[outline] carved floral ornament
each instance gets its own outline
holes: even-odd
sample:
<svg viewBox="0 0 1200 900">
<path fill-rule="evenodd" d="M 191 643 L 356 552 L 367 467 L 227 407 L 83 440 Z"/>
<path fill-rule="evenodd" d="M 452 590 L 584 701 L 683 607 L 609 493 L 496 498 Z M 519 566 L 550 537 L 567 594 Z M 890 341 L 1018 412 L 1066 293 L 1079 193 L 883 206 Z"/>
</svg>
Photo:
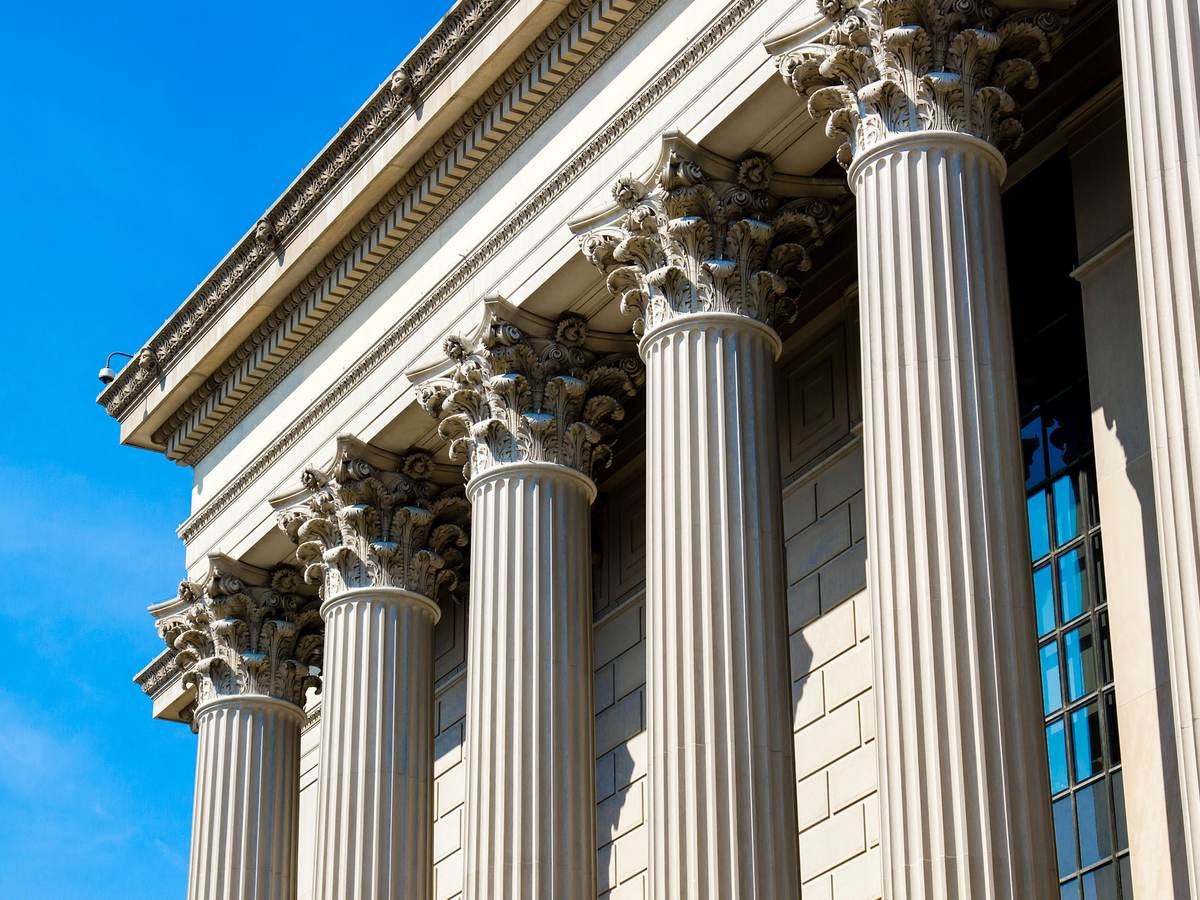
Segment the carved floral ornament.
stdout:
<svg viewBox="0 0 1200 900">
<path fill-rule="evenodd" d="M 695 313 L 719 312 L 743 315 L 769 325 L 794 320 L 796 277 L 811 267 L 810 250 L 823 242 L 835 222 L 836 201 L 823 196 L 783 201 L 769 190 L 774 173 L 770 158 L 754 153 L 738 161 L 729 180 L 710 176 L 701 165 L 674 147 L 648 185 L 630 176 L 619 179 L 613 187 L 613 197 L 624 211 L 614 225 L 582 234 L 581 244 L 585 257 L 607 275 L 608 290 L 620 300 L 622 312 L 635 317 L 633 331 L 638 337 L 678 317 Z"/>
<path fill-rule="evenodd" d="M 572 468 L 589 477 L 610 462 L 612 441 L 625 412 L 623 404 L 635 395 L 645 376 L 641 362 L 631 355 L 600 355 L 585 348 L 589 330 L 585 318 L 569 313 L 558 320 L 550 337 L 532 337 L 511 323 L 494 317 L 476 342 L 459 337 L 448 338 L 443 349 L 451 361 L 451 374 L 418 388 L 418 403 L 440 422 L 439 433 L 450 442 L 450 458 L 464 463 L 464 475 L 468 480 L 506 464 L 524 462 L 550 462 Z"/>
<path fill-rule="evenodd" d="M 214 557 L 205 584 L 182 582 L 179 592 L 181 611 L 159 622 L 158 629 L 165 642 L 176 651 L 174 660 L 183 672 L 183 684 L 196 689 L 198 706 L 225 697 L 263 695 L 302 707 L 306 690 L 320 683 L 313 670 L 320 666 L 324 632 L 316 595 L 295 569 L 282 567 L 268 573 L 223 557 Z"/>
<path fill-rule="evenodd" d="M 297 545 L 297 557 L 304 568 L 304 580 L 321 585 L 325 599 L 350 589 L 368 587 L 396 587 L 436 600 L 461 594 L 470 507 L 460 488 L 442 488 L 431 481 L 432 461 L 427 453 L 414 452 L 402 457 L 386 454 L 351 438 L 341 438 L 335 463 L 325 470 L 308 468 L 302 477 L 310 496 L 280 513 L 280 526 Z"/>
<path fill-rule="evenodd" d="M 814 44 L 806 45 L 780 58 L 780 74 L 806 100 L 813 119 L 825 119 L 827 135 L 843 140 L 837 159 L 846 168 L 861 153 L 894 135 L 935 130 L 948 130 L 981 138 L 1003 151 L 1018 143 L 1023 129 L 1014 117 L 1015 103 L 1010 92 L 1018 87 L 1037 87 L 1036 67 L 1046 61 L 1062 39 L 1066 18 L 1061 11 L 1050 9 L 1005 10 L 987 0 L 878 0 L 869 7 L 858 0 L 818 0 L 832 27 Z"/>
</svg>

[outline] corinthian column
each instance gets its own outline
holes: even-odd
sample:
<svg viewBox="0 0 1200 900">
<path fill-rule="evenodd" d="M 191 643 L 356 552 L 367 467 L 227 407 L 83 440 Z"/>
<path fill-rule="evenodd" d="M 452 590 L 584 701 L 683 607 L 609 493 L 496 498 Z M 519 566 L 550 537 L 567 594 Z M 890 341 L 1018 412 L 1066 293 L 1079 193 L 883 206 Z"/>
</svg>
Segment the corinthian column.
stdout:
<svg viewBox="0 0 1200 900">
<path fill-rule="evenodd" d="M 1123 74 L 1133 196 L 1134 228 L 1163 592 L 1165 603 L 1187 859 L 1193 890 L 1200 889 L 1200 668 L 1200 334 L 1200 211 L 1200 111 L 1200 11 L 1192 0 L 1121 0 L 1119 5 Z"/>
<path fill-rule="evenodd" d="M 843 143 L 838 154 L 857 198 L 869 589 L 872 605 L 884 887 L 889 898 L 1025 898 L 1057 896 L 1036 651 L 1009 305 L 999 191 L 1006 169 L 1000 150 L 1020 137 L 1009 88 L 1035 83 L 1034 64 L 1046 57 L 1062 25 L 1056 14 L 1019 13 L 1003 19 L 995 6 L 982 2 L 882 0 L 869 10 L 850 0 L 822 4 L 833 25 L 821 44 L 803 48 L 782 62 L 781 72 Z"/>
<path fill-rule="evenodd" d="M 675 136 L 667 138 L 661 167 L 648 185 L 626 177 L 614 187 L 614 197 L 626 211 L 615 229 L 593 232 L 582 239 L 586 256 L 608 274 L 608 285 L 631 315 L 647 370 L 647 706 L 650 749 L 650 883 L 654 900 L 721 898 L 793 898 L 799 895 L 795 786 L 774 384 L 781 341 L 772 323 L 793 316 L 788 277 L 809 266 L 807 248 L 821 240 L 833 218 L 834 206 L 820 198 L 785 203 L 768 191 L 774 175 L 768 158 L 753 155 L 732 166 Z"/>
<path fill-rule="evenodd" d="M 297 556 L 306 567 L 305 578 L 321 583 L 325 636 L 314 896 L 318 900 L 427 900 L 432 891 L 433 629 L 440 616 L 439 597 L 455 587 L 466 544 L 467 503 L 457 491 L 444 492 L 430 481 L 431 461 L 427 454 L 412 453 L 402 458 L 343 436 L 333 465 L 325 470 L 307 470 L 303 479 L 311 494 L 305 502 L 282 513 L 281 524 L 298 545 Z"/>
<path fill-rule="evenodd" d="M 210 571 L 205 585 L 182 584 L 180 598 L 185 608 L 159 625 L 164 639 L 175 648 L 185 684 L 197 691 L 193 726 L 199 734 L 188 894 L 189 900 L 292 900 L 296 897 L 299 789 L 299 751 L 305 689 L 317 682 L 311 668 L 320 663 L 321 633 L 315 595 L 291 569 L 269 573 L 218 555 L 210 558 Z"/>
<path fill-rule="evenodd" d="M 578 900 L 596 895 L 590 505 L 596 494 L 591 472 L 606 463 L 616 423 L 624 416 L 622 402 L 633 395 L 641 367 L 628 357 L 597 358 L 585 349 L 586 322 L 566 315 L 546 338 L 528 336 L 512 324 L 494 320 L 476 344 L 452 338 L 445 345 L 454 365 L 451 377 L 422 389 L 421 404 L 441 421 L 440 432 L 451 441 L 451 457 L 464 460 L 473 522 L 469 619 L 466 754 L 467 765 L 465 899 L 522 898 L 529 900 Z"/>
</svg>

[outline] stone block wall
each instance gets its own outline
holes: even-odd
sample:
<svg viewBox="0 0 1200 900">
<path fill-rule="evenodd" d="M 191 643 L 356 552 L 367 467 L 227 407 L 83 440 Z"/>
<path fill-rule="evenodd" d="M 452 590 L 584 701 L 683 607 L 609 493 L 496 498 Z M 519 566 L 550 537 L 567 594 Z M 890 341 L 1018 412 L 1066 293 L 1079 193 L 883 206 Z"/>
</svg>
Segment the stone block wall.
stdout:
<svg viewBox="0 0 1200 900">
<path fill-rule="evenodd" d="M 790 348 L 780 372 L 780 453 L 785 486 L 783 507 L 790 659 L 793 697 L 801 876 L 804 900 L 872 900 L 881 896 L 873 672 L 870 641 L 871 619 L 867 594 L 864 501 L 864 464 L 858 432 L 860 417 L 854 321 L 836 324 Z"/>
<path fill-rule="evenodd" d="M 615 476 L 607 485 L 595 512 L 593 528 L 597 553 L 594 594 L 596 616 L 593 649 L 595 677 L 598 895 L 605 900 L 641 900 L 646 894 L 646 875 L 649 846 L 646 818 L 649 801 L 646 779 L 648 754 L 645 703 L 646 661 L 644 592 L 645 578 L 645 506 L 644 471 L 640 463 Z"/>
<path fill-rule="evenodd" d="M 793 697 L 801 872 L 804 898 L 875 898 L 880 896 L 877 792 L 869 605 L 865 589 L 865 560 L 861 445 L 853 440 L 817 471 L 790 484 L 785 496 L 789 637 Z"/>
<path fill-rule="evenodd" d="M 466 606 L 447 605 L 435 632 L 434 775 L 434 812 L 433 845 L 434 867 L 433 900 L 447 900 L 461 895 L 463 880 L 464 801 L 467 787 L 466 768 L 464 764 L 466 693 Z"/>
</svg>

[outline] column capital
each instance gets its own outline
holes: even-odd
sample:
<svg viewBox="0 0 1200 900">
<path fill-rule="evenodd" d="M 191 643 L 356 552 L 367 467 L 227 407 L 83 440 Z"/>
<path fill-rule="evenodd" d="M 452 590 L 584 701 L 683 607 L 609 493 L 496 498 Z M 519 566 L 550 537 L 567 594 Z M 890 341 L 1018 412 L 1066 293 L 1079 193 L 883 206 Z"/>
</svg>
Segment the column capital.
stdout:
<svg viewBox="0 0 1200 900">
<path fill-rule="evenodd" d="M 177 653 L 176 659 L 184 675 L 184 685 L 196 688 L 198 708 L 222 698 L 257 695 L 269 697 L 302 708 L 307 687 L 320 685 L 311 668 L 320 665 L 324 637 L 315 590 L 305 584 L 298 571 L 284 566 L 268 572 L 218 554 L 209 557 L 209 571 L 203 583 L 182 582 L 179 593 L 180 611 L 158 623 L 160 635 Z"/>
<path fill-rule="evenodd" d="M 350 436 L 339 437 L 335 460 L 325 468 L 306 468 L 301 479 L 309 495 L 279 513 L 279 525 L 297 545 L 297 557 L 303 566 L 305 581 L 321 584 L 325 600 L 351 589 L 377 587 L 397 587 L 436 600 L 445 593 L 457 591 L 464 566 L 470 508 L 460 488 L 444 488 L 432 482 L 433 463 L 429 454 L 418 451 L 402 456 L 383 451 Z"/>
<path fill-rule="evenodd" d="M 618 179 L 611 192 L 622 212 L 613 224 L 580 235 L 584 256 L 606 275 L 608 290 L 620 299 L 622 312 L 635 318 L 632 330 L 639 337 L 688 315 L 722 313 L 744 316 L 769 326 L 795 319 L 795 277 L 811 267 L 810 250 L 821 243 L 834 224 L 837 204 L 826 184 L 815 186 L 813 196 L 787 200 L 773 192 L 774 168 L 771 158 L 755 152 L 734 161 L 724 160 L 677 136 L 667 136 L 658 168 L 645 181 L 629 176 Z"/>
<path fill-rule="evenodd" d="M 832 26 L 819 40 L 779 57 L 780 75 L 806 100 L 811 117 L 826 120 L 826 134 L 843 141 L 836 157 L 847 169 L 858 156 L 896 136 L 925 132 L 954 132 L 978 138 L 1003 151 L 1017 144 L 1022 134 L 1011 90 L 1038 87 L 1037 67 L 1046 61 L 1062 39 L 1067 19 L 1061 3 L 1031 0 L 1015 10 L 1010 2 L 979 0 L 880 0 L 868 6 L 857 0 L 819 0 L 819 6 Z"/>
<path fill-rule="evenodd" d="M 625 417 L 624 403 L 634 396 L 645 377 L 641 363 L 631 354 L 600 354 L 587 348 L 589 332 L 586 318 L 573 313 L 561 316 L 542 337 L 531 335 L 499 315 L 491 315 L 476 340 L 450 336 L 442 347 L 450 361 L 450 373 L 418 388 L 418 403 L 439 422 L 439 433 L 450 442 L 450 458 L 464 462 L 464 475 L 468 480 L 508 464 L 545 462 L 569 467 L 588 477 L 609 462 L 618 423 Z"/>
</svg>

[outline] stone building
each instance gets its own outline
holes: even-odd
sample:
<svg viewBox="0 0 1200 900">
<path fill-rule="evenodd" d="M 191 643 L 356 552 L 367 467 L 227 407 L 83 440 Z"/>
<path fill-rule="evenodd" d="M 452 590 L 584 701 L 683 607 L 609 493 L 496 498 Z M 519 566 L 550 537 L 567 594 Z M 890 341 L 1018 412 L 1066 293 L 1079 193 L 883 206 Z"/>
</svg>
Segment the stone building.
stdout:
<svg viewBox="0 0 1200 900">
<path fill-rule="evenodd" d="M 166 647 L 137 677 L 160 719 L 190 723 L 198 738 L 190 898 L 654 898 L 1182 898 L 1200 895 L 1200 103 L 1200 10 L 1188 0 L 645 0 L 461 0 L 99 396 L 127 444 L 159 451 L 195 472 L 191 515 L 179 528 L 188 564 L 177 597 L 149 608 Z"/>
</svg>

